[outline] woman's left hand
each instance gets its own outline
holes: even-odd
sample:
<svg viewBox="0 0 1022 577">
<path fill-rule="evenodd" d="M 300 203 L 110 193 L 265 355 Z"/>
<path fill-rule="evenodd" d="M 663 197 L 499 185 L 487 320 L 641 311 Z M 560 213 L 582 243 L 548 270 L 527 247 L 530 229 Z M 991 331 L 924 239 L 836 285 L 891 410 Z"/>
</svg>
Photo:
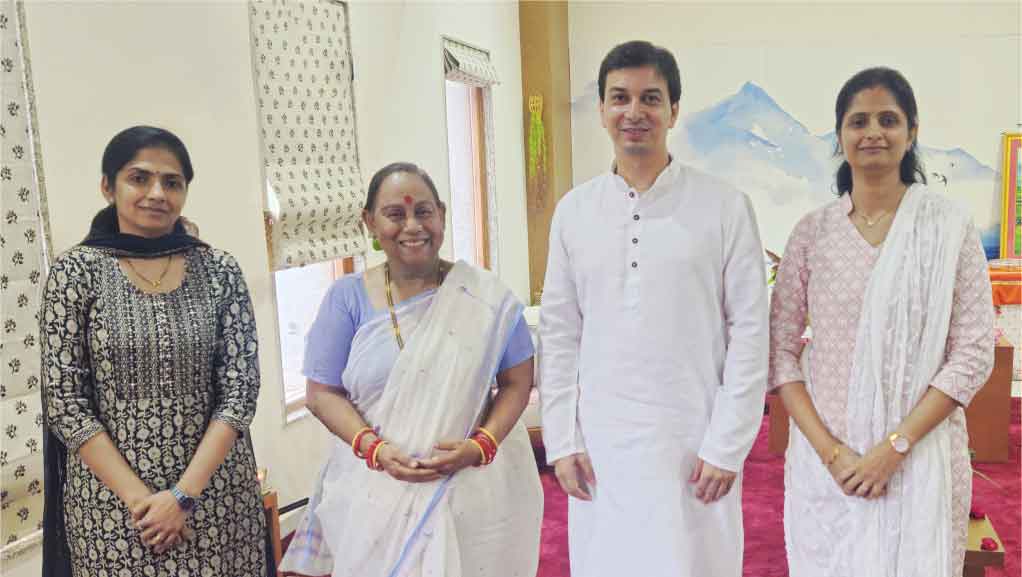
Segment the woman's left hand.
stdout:
<svg viewBox="0 0 1022 577">
<path fill-rule="evenodd" d="M 181 508 L 177 500 L 170 491 L 164 490 L 151 495 L 137 504 L 131 511 L 137 526 L 141 532 L 143 542 L 153 548 L 156 553 L 162 553 L 182 540 L 188 513 Z"/>
<path fill-rule="evenodd" d="M 845 494 L 851 496 L 857 496 L 869 499 L 881 497 L 886 493 L 886 486 L 892 475 L 900 466 L 905 456 L 895 451 L 888 441 L 884 440 L 876 445 L 851 467 L 839 473 L 838 479 Z"/>
<path fill-rule="evenodd" d="M 450 475 L 464 468 L 477 465 L 482 461 L 482 456 L 477 445 L 469 440 L 448 442 L 441 442 L 436 445 L 434 456 L 421 461 L 424 466 L 445 475 Z"/>
</svg>

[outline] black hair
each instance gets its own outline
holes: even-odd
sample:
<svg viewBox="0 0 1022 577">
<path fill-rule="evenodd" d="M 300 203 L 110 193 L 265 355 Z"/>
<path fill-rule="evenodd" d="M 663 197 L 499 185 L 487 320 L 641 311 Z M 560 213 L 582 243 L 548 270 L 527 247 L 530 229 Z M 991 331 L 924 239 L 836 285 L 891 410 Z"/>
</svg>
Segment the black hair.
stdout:
<svg viewBox="0 0 1022 577">
<path fill-rule="evenodd" d="M 650 42 L 637 40 L 621 44 L 613 48 L 605 57 L 600 66 L 598 80 L 599 99 L 603 102 L 605 95 L 607 73 L 620 69 L 652 66 L 667 83 L 671 105 L 679 102 L 681 94 L 681 84 L 679 68 L 675 59 L 671 52 Z"/>
<path fill-rule="evenodd" d="M 194 176 L 192 165 L 186 148 L 182 141 L 174 134 L 164 129 L 150 126 L 135 126 L 121 131 L 110 140 L 104 151 L 102 159 L 102 172 L 109 182 L 109 186 L 113 188 L 117 174 L 121 168 L 133 159 L 140 150 L 147 148 L 162 148 L 172 153 L 177 159 L 181 165 L 186 184 L 190 184 Z"/>
<path fill-rule="evenodd" d="M 845 114 L 853 99 L 860 91 L 881 86 L 890 92 L 907 118 L 909 130 L 916 129 L 918 125 L 918 113 L 916 101 L 911 86 L 902 74 L 894 69 L 883 67 L 873 67 L 861 71 L 850 78 L 843 86 L 838 95 L 835 108 L 835 134 L 837 141 L 834 155 L 838 156 L 842 153 L 840 141 L 841 129 Z M 899 169 L 901 183 L 908 185 L 918 182 L 925 184 L 927 180 L 917 152 L 917 138 L 913 138 L 901 161 Z M 838 169 L 836 175 L 836 185 L 839 196 L 852 191 L 852 176 L 850 164 L 845 159 Z"/>
<path fill-rule="evenodd" d="M 437 189 L 434 183 L 428 173 L 415 164 L 408 162 L 395 162 L 385 166 L 377 171 L 373 176 L 369 184 L 366 199 L 365 210 L 371 214 L 375 208 L 379 190 L 384 180 L 391 175 L 397 173 L 405 173 L 414 174 L 420 177 L 431 191 L 437 204 L 442 206 Z"/>
</svg>

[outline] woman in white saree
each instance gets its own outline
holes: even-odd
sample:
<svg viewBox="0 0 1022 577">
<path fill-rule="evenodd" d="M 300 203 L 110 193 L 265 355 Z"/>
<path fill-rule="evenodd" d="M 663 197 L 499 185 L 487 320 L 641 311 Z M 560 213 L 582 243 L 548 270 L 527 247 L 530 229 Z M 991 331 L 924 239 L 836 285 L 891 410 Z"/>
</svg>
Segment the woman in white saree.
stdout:
<svg viewBox="0 0 1022 577">
<path fill-rule="evenodd" d="M 772 299 L 770 383 L 779 393 L 796 426 L 791 428 L 785 475 L 785 535 L 791 577 L 956 577 L 962 574 L 971 490 L 971 472 L 963 408 L 989 377 L 993 362 L 993 309 L 984 253 L 967 212 L 927 187 L 915 153 L 919 119 L 912 89 L 902 75 L 888 68 L 871 68 L 854 75 L 842 88 L 835 107 L 838 145 L 845 158 L 836 178 L 840 198 L 804 217 L 794 229 L 780 265 Z M 812 318 L 812 339 L 804 349 L 801 339 L 808 318 Z"/>
<path fill-rule="evenodd" d="M 340 577 L 419 577 L 534 576 L 538 563 L 542 494 L 527 432 L 518 420 L 527 403 L 532 383 L 534 352 L 519 302 L 494 275 L 461 262 L 452 265 L 440 260 L 437 253 L 443 241 L 444 208 L 428 175 L 413 164 L 396 163 L 379 170 L 370 183 L 363 221 L 388 259 L 382 266 L 339 280 L 327 295 L 308 337 L 304 371 L 308 380 L 308 407 L 337 437 L 302 521 L 279 569 L 291 573 Z M 490 395 L 492 382 L 497 382 L 497 396 Z"/>
</svg>

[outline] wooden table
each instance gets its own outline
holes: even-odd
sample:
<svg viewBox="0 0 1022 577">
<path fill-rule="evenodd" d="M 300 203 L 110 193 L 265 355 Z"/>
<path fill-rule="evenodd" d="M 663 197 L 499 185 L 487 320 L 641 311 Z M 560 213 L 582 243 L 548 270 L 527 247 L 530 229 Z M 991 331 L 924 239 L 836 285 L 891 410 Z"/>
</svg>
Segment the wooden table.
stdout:
<svg viewBox="0 0 1022 577">
<path fill-rule="evenodd" d="M 976 394 L 966 411 L 967 425 L 971 448 L 976 462 L 1007 462 L 1010 457 L 1009 427 L 1010 423 L 1013 350 L 1012 344 L 1001 338 L 995 348 L 995 363 L 992 373 L 984 387 Z M 782 454 L 787 446 L 789 431 L 789 418 L 778 395 L 772 394 L 767 397 L 770 416 L 770 428 L 768 434 L 768 449 L 775 454 Z"/>
</svg>

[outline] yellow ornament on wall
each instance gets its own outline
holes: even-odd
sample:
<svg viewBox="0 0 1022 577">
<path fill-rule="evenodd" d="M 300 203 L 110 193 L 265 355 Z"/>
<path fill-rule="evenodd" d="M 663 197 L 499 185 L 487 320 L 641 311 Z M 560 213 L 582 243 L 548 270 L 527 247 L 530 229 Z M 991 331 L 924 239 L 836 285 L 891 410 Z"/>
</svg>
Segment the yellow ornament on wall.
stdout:
<svg viewBox="0 0 1022 577">
<path fill-rule="evenodd" d="M 541 95 L 537 94 L 529 97 L 528 104 L 530 115 L 528 141 L 528 155 L 527 168 L 529 180 L 541 187 L 545 184 L 548 169 L 545 130 L 542 118 L 543 104 L 543 99 Z"/>
</svg>

